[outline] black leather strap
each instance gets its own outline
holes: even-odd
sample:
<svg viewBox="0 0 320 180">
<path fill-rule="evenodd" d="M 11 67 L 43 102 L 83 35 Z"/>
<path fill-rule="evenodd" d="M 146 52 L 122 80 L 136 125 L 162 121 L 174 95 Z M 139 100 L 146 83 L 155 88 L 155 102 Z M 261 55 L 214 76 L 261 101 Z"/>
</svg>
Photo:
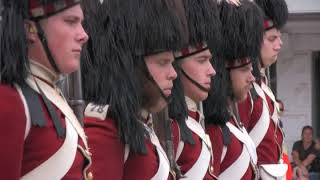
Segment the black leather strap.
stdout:
<svg viewBox="0 0 320 180">
<path fill-rule="evenodd" d="M 47 40 L 45 36 L 44 32 L 41 27 L 38 21 L 34 24 L 36 24 L 37 32 L 41 42 L 45 51 L 50 64 L 53 68 L 54 68 L 55 72 L 60 73 L 60 71 L 55 61 L 54 60 L 54 59 L 48 46 Z"/>
<path fill-rule="evenodd" d="M 45 115 L 43 111 L 41 110 L 42 108 L 42 106 L 39 98 L 37 93 L 31 88 L 27 85 L 25 84 L 21 86 L 21 88 L 22 92 L 26 100 L 30 114 L 32 125 L 41 127 L 45 127 L 46 125 L 45 119 Z"/>
<path fill-rule="evenodd" d="M 41 127 L 45 127 L 47 124 L 45 120 L 46 119 L 45 117 L 44 110 L 42 107 L 42 105 L 37 92 L 27 85 L 20 86 L 24 95 L 29 109 L 32 125 Z M 58 135 L 61 139 L 65 137 L 65 128 L 62 126 L 61 121 L 59 117 L 52 104 L 44 94 L 38 85 L 37 85 L 40 92 L 40 96 L 41 96 L 44 102 L 45 106 L 48 111 Z"/>
<path fill-rule="evenodd" d="M 201 90 L 205 92 L 209 92 L 211 90 L 204 87 L 197 82 L 193 79 L 179 66 L 180 69 L 182 73 L 187 79 Z"/>
<path fill-rule="evenodd" d="M 223 143 L 226 147 L 227 146 L 231 143 L 231 138 L 230 134 L 231 134 L 229 129 L 225 124 L 221 126 L 223 139 Z"/>
</svg>

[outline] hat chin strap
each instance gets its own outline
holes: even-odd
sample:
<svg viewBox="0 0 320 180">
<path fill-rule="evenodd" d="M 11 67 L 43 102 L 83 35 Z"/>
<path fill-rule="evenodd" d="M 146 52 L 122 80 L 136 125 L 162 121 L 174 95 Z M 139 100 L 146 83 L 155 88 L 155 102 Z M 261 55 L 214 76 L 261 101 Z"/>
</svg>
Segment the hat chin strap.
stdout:
<svg viewBox="0 0 320 180">
<path fill-rule="evenodd" d="M 148 74 L 148 79 L 156 86 L 162 98 L 169 104 L 170 103 L 172 99 L 171 96 L 168 97 L 164 95 L 163 91 L 161 89 L 154 79 L 150 74 L 148 70 L 149 76 Z"/>
<path fill-rule="evenodd" d="M 159 92 L 161 96 L 167 103 L 168 104 L 170 103 L 172 99 L 171 96 L 168 97 L 164 95 L 163 91 L 161 89 L 150 73 L 145 62 L 143 63 L 146 68 L 147 75 L 147 79 L 153 83 L 155 85 Z"/>
<path fill-rule="evenodd" d="M 263 62 L 261 57 L 260 59 L 259 57 L 259 60 L 261 68 L 265 68 L 266 67 Z"/>
<path fill-rule="evenodd" d="M 56 73 L 61 73 L 61 72 L 58 67 L 56 63 L 48 46 L 48 43 L 46 38 L 44 32 L 39 23 L 39 21 L 36 21 L 36 23 L 37 33 L 39 37 L 45 51 L 50 64 L 53 68 Z"/>
<path fill-rule="evenodd" d="M 191 79 L 191 75 L 190 77 L 179 65 L 179 68 L 184 76 L 193 84 L 201 90 L 205 92 L 209 92 L 211 90 L 209 89 L 204 87 L 193 79 L 192 77 Z"/>
<path fill-rule="evenodd" d="M 161 97 L 165 100 L 167 104 L 171 103 L 172 100 L 171 96 L 168 96 L 168 97 L 164 95 L 163 91 L 161 90 L 157 83 L 153 80 L 153 81 L 155 85 L 159 91 L 161 95 Z"/>
</svg>

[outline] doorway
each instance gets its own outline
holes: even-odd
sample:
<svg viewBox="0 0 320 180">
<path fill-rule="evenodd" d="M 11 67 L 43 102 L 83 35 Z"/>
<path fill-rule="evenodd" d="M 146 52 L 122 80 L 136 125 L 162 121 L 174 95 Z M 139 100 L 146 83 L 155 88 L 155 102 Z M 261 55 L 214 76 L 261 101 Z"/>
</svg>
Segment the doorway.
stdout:
<svg viewBox="0 0 320 180">
<path fill-rule="evenodd" d="M 320 51 L 316 52 L 313 52 L 312 55 L 312 125 L 316 136 L 320 136 Z"/>
</svg>

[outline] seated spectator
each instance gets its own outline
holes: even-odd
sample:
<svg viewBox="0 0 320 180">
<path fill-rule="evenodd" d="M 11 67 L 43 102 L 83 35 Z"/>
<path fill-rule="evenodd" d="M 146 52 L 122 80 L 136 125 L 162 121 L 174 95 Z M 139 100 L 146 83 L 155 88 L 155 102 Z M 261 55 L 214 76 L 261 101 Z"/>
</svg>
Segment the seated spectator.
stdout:
<svg viewBox="0 0 320 180">
<path fill-rule="evenodd" d="M 301 140 L 295 142 L 292 149 L 292 157 L 294 162 L 293 163 L 294 170 L 293 175 L 295 179 L 301 180 L 305 179 L 309 179 L 309 172 L 313 171 L 313 170 L 317 155 L 319 154 L 315 146 L 315 141 L 313 141 L 313 128 L 310 126 L 304 126 L 302 130 L 301 139 Z"/>
</svg>

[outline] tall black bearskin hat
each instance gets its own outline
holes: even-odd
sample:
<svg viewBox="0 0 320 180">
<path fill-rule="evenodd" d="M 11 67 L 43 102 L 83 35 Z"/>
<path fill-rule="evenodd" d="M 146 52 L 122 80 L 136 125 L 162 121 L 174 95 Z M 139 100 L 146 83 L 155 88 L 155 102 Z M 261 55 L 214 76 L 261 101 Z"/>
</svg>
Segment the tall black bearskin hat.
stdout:
<svg viewBox="0 0 320 180">
<path fill-rule="evenodd" d="M 90 37 L 86 47 L 84 49 L 81 62 L 83 75 L 82 74 L 85 100 L 96 104 L 103 105 L 109 104 L 109 109 L 108 116 L 114 119 L 117 124 L 120 138 L 124 143 L 129 144 L 131 150 L 141 153 L 146 153 L 145 138 L 148 134 L 140 121 L 140 112 L 142 109 L 143 83 L 140 76 L 137 75 L 137 71 L 147 70 L 144 60 L 144 56 L 151 54 L 180 48 L 182 42 L 180 21 L 173 10 L 174 7 L 167 0 L 106 0 L 102 1 L 96 0 L 85 0 L 83 5 L 85 16 L 85 28 Z"/>
<path fill-rule="evenodd" d="M 177 15 L 175 11 L 177 9 L 176 5 L 169 0 L 130 0 L 125 2 L 123 8 L 124 13 L 124 17 L 126 20 L 126 31 L 127 35 L 126 39 L 129 46 L 134 55 L 143 57 L 147 55 L 153 54 L 169 50 L 173 50 L 174 51 L 182 47 L 183 42 L 185 41 L 185 37 L 181 34 L 183 27 L 180 20 Z"/>
<path fill-rule="evenodd" d="M 263 14 L 260 8 L 255 3 L 248 0 L 240 0 L 240 5 L 239 6 L 224 0 L 219 3 L 220 16 L 222 25 L 222 36 L 224 40 L 222 43 L 221 52 L 218 53 L 218 58 L 215 65 L 216 65 L 217 73 L 213 80 L 213 86 L 205 103 L 205 107 L 204 107 L 206 123 L 222 125 L 223 126 L 230 116 L 227 110 L 228 103 L 227 102 L 227 98 L 231 96 L 232 98 L 232 92 L 229 74 L 229 70 L 247 65 L 247 64 L 256 62 L 259 55 L 260 49 L 263 37 Z M 240 63 L 240 66 L 236 66 L 235 62 Z"/>
<path fill-rule="evenodd" d="M 231 65 L 236 60 L 240 60 L 248 58 L 253 61 L 259 56 L 261 44 L 263 37 L 263 15 L 261 10 L 255 3 L 248 0 L 240 0 L 241 5 L 237 6 L 232 4 L 224 0 L 222 0 L 219 5 L 221 24 L 222 22 L 222 36 L 224 40 L 221 44 L 222 50 L 217 55 Z"/>
<path fill-rule="evenodd" d="M 7 0 L 3 2 L 3 9 L 1 12 L 2 19 L 1 26 L 6 28 L 1 31 L 0 37 L 1 41 L 0 68 L 0 79 L 2 83 L 11 84 L 11 85 L 15 83 L 20 84 L 24 83 L 25 78 L 26 78 L 29 65 L 27 51 L 27 43 L 25 29 L 25 23 L 24 25 L 26 19 L 35 20 L 41 19 L 53 15 L 77 4 L 80 3 L 80 0 Z"/>
<path fill-rule="evenodd" d="M 176 59 L 183 59 L 183 58 L 194 54 L 200 52 L 209 47 L 212 53 L 216 53 L 220 47 L 221 35 L 220 28 L 221 30 L 221 23 L 220 23 L 216 0 L 184 0 L 181 2 L 184 9 L 184 12 L 179 15 L 184 22 L 184 27 L 185 25 L 184 33 L 187 34 L 188 38 L 187 44 L 185 44 L 185 47 L 175 54 Z M 177 3 L 180 0 L 176 0 Z"/>
<path fill-rule="evenodd" d="M 264 25 L 265 31 L 266 31 L 273 28 L 280 29 L 286 24 L 288 17 L 288 8 L 285 0 L 254 0 L 257 5 L 261 8 L 264 13 Z"/>
</svg>

